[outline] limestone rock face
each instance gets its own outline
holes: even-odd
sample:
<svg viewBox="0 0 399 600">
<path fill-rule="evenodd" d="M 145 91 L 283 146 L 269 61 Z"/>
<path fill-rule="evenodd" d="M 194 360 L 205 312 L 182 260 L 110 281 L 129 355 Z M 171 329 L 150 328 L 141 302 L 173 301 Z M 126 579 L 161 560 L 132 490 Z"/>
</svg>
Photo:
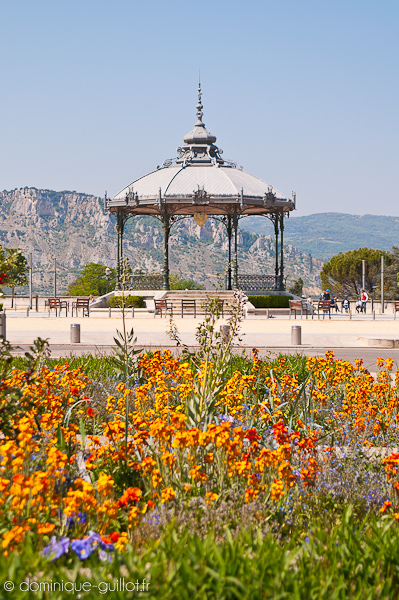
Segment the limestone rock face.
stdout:
<svg viewBox="0 0 399 600">
<path fill-rule="evenodd" d="M 34 293 L 51 293 L 52 287 L 54 258 L 57 258 L 57 280 L 60 293 L 65 292 L 67 286 L 88 262 L 100 263 L 112 267 L 116 267 L 116 243 L 115 218 L 104 212 L 103 201 L 96 196 L 68 191 L 58 192 L 33 188 L 24 188 L 0 192 L 0 245 L 7 247 L 21 247 L 26 253 L 33 252 L 34 280 Z M 180 221 L 172 227 L 170 241 L 170 269 L 186 279 L 191 278 L 208 286 L 217 282 L 217 272 L 224 279 L 223 273 L 226 269 L 228 245 L 224 225 L 215 219 L 208 219 L 203 227 L 199 227 L 191 217 Z M 163 233 L 161 224 L 157 219 L 149 217 L 135 217 L 128 220 L 125 227 L 124 252 L 133 269 L 138 268 L 148 272 L 161 270 L 163 262 Z M 240 230 L 238 237 L 240 273 L 274 274 L 275 251 L 272 227 L 270 223 L 270 235 L 259 235 Z M 308 290 L 319 290 L 319 272 L 323 264 L 290 246 L 285 246 L 286 269 L 285 274 L 289 276 L 288 285 L 301 276 Z"/>
</svg>

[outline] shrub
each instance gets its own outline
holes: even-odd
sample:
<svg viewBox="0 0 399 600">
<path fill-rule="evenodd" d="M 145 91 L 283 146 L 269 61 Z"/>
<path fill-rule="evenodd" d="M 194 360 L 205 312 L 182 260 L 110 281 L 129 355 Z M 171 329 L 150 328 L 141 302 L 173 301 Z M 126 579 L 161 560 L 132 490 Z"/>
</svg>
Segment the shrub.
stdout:
<svg viewBox="0 0 399 600">
<path fill-rule="evenodd" d="M 291 296 L 264 295 L 249 295 L 248 298 L 249 302 L 251 302 L 255 308 L 289 308 L 289 300 Z"/>
<path fill-rule="evenodd" d="M 124 304 L 125 308 L 145 308 L 145 304 L 143 296 L 133 296 L 129 295 L 124 297 Z M 110 304 L 111 308 L 122 308 L 122 296 L 117 296 L 110 299 Z"/>
<path fill-rule="evenodd" d="M 102 296 L 109 290 L 115 289 L 116 281 L 116 270 L 112 268 L 108 282 L 106 275 L 106 267 L 107 266 L 95 263 L 88 263 L 81 272 L 75 281 L 68 286 L 68 296 L 87 296 L 91 295 L 96 296 Z"/>
</svg>

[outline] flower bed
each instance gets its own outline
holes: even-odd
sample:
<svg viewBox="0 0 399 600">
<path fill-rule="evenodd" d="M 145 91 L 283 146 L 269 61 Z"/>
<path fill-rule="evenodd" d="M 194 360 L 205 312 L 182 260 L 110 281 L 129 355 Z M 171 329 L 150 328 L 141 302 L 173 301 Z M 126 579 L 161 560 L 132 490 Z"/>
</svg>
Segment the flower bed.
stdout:
<svg viewBox="0 0 399 600">
<path fill-rule="evenodd" d="M 399 488 L 398 397 L 399 372 L 392 373 L 393 361 L 379 359 L 376 381 L 358 360 L 353 364 L 335 359 L 331 351 L 324 358 L 281 357 L 273 361 L 261 361 L 255 350 L 251 360 L 231 359 L 223 372 L 213 360 L 196 360 L 194 356 L 173 357 L 169 351 L 140 355 L 129 379 L 118 381 L 107 376 L 97 383 L 94 374 L 61 362 L 57 364 L 31 356 L 25 368 L 14 369 L 12 360 L 4 350 L 0 412 L 2 435 L 0 442 L 0 474 L 1 546 L 4 556 L 10 558 L 30 544 L 46 561 L 79 560 L 98 560 L 112 563 L 114 556 L 134 547 L 143 553 L 147 541 L 161 539 L 163 530 L 173 521 L 179 531 L 201 532 L 206 537 L 212 530 L 219 540 L 226 539 L 226 526 L 239 535 L 239 523 L 289 541 L 312 535 L 312 519 L 325 515 L 327 529 L 351 504 L 357 522 L 369 514 L 393 527 L 399 518 L 397 497 Z"/>
</svg>

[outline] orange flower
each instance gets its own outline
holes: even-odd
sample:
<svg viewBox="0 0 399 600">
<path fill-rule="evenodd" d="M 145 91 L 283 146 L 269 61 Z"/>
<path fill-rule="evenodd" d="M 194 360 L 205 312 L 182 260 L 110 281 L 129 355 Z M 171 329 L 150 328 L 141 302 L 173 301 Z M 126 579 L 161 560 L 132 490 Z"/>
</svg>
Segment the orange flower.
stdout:
<svg viewBox="0 0 399 600">
<path fill-rule="evenodd" d="M 38 535 L 39 534 L 47 534 L 53 532 L 53 531 L 55 528 L 55 524 L 46 523 L 44 524 L 39 524 L 37 528 Z"/>
<path fill-rule="evenodd" d="M 386 510 L 392 506 L 392 502 L 390 501 L 385 501 L 383 506 L 380 510 L 379 512 L 382 513 L 384 513 Z"/>
<path fill-rule="evenodd" d="M 133 502 L 137 502 L 139 501 L 142 494 L 141 490 L 139 488 L 135 487 L 130 487 L 125 490 L 125 491 L 121 497 L 118 502 L 118 506 L 121 507 L 125 507 L 129 504 Z"/>
<path fill-rule="evenodd" d="M 172 488 L 168 487 L 169 488 L 164 488 L 161 493 L 161 503 L 165 503 L 175 498 L 176 493 L 175 492 Z"/>
</svg>

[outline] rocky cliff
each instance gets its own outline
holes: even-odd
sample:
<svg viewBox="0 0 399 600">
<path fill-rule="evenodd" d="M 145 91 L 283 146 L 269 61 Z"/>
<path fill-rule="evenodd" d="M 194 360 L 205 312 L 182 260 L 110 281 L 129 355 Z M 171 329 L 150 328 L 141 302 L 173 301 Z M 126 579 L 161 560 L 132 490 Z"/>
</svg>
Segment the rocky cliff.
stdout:
<svg viewBox="0 0 399 600">
<path fill-rule="evenodd" d="M 116 245 L 115 218 L 104 213 L 102 200 L 96 196 L 67 191 L 59 192 L 29 188 L 0 192 L 0 244 L 7 247 L 21 247 L 28 253 L 33 252 L 34 280 L 34 293 L 52 293 L 54 258 L 57 258 L 57 273 L 58 289 L 61 294 L 87 262 L 101 263 L 111 267 L 116 266 Z M 191 278 L 208 286 L 217 281 L 216 274 L 224 271 L 227 260 L 227 242 L 224 224 L 210 218 L 202 228 L 198 227 L 191 217 L 180 221 L 172 227 L 170 242 L 170 268 L 184 278 Z M 156 219 L 148 217 L 134 217 L 128 221 L 125 228 L 124 253 L 133 269 L 140 268 L 146 271 L 159 271 L 163 262 L 163 240 L 161 224 Z M 274 242 L 270 236 L 254 234 L 239 230 L 239 265 L 241 273 L 274 273 Z M 288 285 L 301 276 L 305 282 L 307 290 L 319 290 L 319 274 L 322 263 L 288 245 L 285 248 L 285 274 L 289 276 Z"/>
</svg>

